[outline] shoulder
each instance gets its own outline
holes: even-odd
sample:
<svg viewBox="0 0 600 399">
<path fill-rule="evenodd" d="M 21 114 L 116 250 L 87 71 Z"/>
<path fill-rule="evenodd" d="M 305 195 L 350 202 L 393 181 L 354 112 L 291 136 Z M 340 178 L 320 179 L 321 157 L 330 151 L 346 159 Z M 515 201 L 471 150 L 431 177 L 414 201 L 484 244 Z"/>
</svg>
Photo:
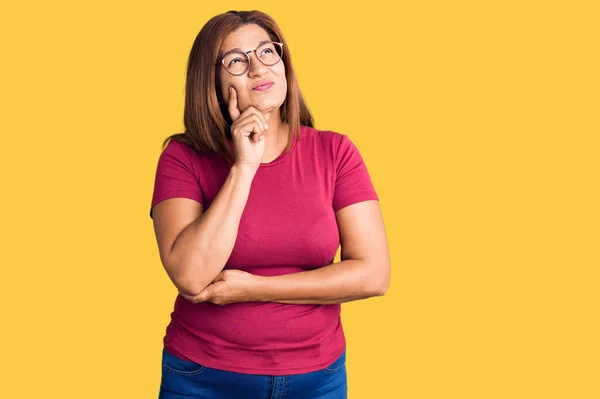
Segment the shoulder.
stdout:
<svg viewBox="0 0 600 399">
<path fill-rule="evenodd" d="M 164 148 L 161 154 L 161 158 L 175 158 L 184 163 L 196 167 L 194 166 L 206 167 L 215 164 L 220 164 L 226 159 L 217 153 L 201 153 L 197 151 L 191 143 L 174 139 L 171 139 Z"/>
<path fill-rule="evenodd" d="M 301 137 L 304 138 L 306 137 L 309 140 L 318 140 L 324 142 L 339 140 L 347 135 L 331 130 L 324 130 L 318 129 L 311 127 L 306 126 L 302 126 Z"/>
<path fill-rule="evenodd" d="M 162 154 L 177 156 L 182 157 L 180 156 L 184 156 L 189 159 L 190 159 L 194 156 L 196 152 L 192 146 L 181 141 L 175 139 L 171 139 L 163 149 Z"/>
<path fill-rule="evenodd" d="M 317 146 L 324 150 L 334 151 L 332 152 L 336 154 L 338 150 L 352 142 L 346 134 L 331 130 L 322 130 L 306 126 L 302 126 L 301 141 L 303 141 L 310 146 Z"/>
</svg>

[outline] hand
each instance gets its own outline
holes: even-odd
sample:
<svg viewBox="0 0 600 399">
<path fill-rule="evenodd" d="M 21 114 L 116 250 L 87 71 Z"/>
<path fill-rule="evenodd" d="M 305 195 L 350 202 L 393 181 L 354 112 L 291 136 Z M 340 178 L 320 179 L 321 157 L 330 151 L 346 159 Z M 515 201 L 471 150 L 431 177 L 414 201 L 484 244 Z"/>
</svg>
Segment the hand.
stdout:
<svg viewBox="0 0 600 399">
<path fill-rule="evenodd" d="M 180 295 L 192 303 L 206 302 L 210 302 L 217 305 L 224 305 L 232 303 L 245 302 L 256 300 L 254 293 L 256 288 L 259 277 L 243 271 L 234 269 L 228 269 L 222 271 L 205 289 L 195 296 L 190 295 L 179 292 Z"/>
<path fill-rule="evenodd" d="M 268 129 L 267 122 L 271 113 L 264 114 L 255 107 L 250 106 L 242 112 L 238 109 L 237 97 L 237 93 L 233 87 L 229 87 L 229 91 L 230 95 L 229 100 L 228 111 L 233 122 L 231 128 L 231 132 L 234 144 L 235 163 L 243 167 L 247 167 L 254 171 L 256 171 L 260 165 L 265 150 L 264 131 Z"/>
</svg>

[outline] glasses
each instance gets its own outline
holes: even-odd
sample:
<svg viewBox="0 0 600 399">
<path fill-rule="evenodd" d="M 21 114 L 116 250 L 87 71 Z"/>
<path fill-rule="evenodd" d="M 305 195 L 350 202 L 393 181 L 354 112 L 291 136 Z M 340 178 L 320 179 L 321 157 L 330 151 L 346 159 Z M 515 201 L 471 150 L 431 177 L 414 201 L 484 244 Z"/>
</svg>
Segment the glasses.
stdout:
<svg viewBox="0 0 600 399">
<path fill-rule="evenodd" d="M 283 43 L 277 42 L 262 42 L 257 49 L 245 52 L 239 51 L 233 51 L 225 55 L 225 56 L 221 61 L 221 63 L 227 72 L 235 76 L 242 75 L 248 71 L 250 63 L 250 58 L 249 53 L 254 52 L 259 61 L 266 66 L 272 66 L 278 63 L 282 59 L 283 49 Z"/>
</svg>

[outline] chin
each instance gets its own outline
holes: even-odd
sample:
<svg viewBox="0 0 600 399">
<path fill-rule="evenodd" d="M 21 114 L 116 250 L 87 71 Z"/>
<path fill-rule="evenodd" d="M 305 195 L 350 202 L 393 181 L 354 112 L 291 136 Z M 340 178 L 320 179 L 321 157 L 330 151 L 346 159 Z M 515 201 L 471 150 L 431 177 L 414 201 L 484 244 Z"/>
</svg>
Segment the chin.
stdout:
<svg viewBox="0 0 600 399">
<path fill-rule="evenodd" d="M 284 103 L 282 102 L 265 101 L 257 104 L 254 106 L 262 112 L 269 110 L 275 109 L 279 107 Z"/>
</svg>

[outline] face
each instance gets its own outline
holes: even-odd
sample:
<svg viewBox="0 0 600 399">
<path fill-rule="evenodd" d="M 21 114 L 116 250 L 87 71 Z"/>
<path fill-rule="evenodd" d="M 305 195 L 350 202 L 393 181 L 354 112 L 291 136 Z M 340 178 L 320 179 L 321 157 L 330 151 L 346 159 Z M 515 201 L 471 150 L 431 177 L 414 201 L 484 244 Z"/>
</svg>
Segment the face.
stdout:
<svg viewBox="0 0 600 399">
<path fill-rule="evenodd" d="M 243 74 L 238 76 L 230 75 L 220 63 L 217 75 L 221 97 L 227 106 L 229 99 L 229 87 L 233 87 L 237 91 L 238 109 L 242 112 L 251 105 L 255 107 L 263 113 L 277 109 L 283 104 L 287 93 L 287 82 L 285 74 L 284 60 L 282 58 L 276 65 L 268 66 L 261 63 L 253 51 L 249 53 L 250 63 L 248 70 Z M 237 48 L 244 52 L 256 49 L 261 41 L 266 40 L 271 41 L 266 31 L 261 27 L 255 24 L 249 24 L 241 27 L 226 37 L 220 49 L 220 54 L 224 54 L 232 49 Z M 271 81 L 275 83 L 267 90 L 256 90 L 252 87 L 263 81 Z"/>
</svg>

